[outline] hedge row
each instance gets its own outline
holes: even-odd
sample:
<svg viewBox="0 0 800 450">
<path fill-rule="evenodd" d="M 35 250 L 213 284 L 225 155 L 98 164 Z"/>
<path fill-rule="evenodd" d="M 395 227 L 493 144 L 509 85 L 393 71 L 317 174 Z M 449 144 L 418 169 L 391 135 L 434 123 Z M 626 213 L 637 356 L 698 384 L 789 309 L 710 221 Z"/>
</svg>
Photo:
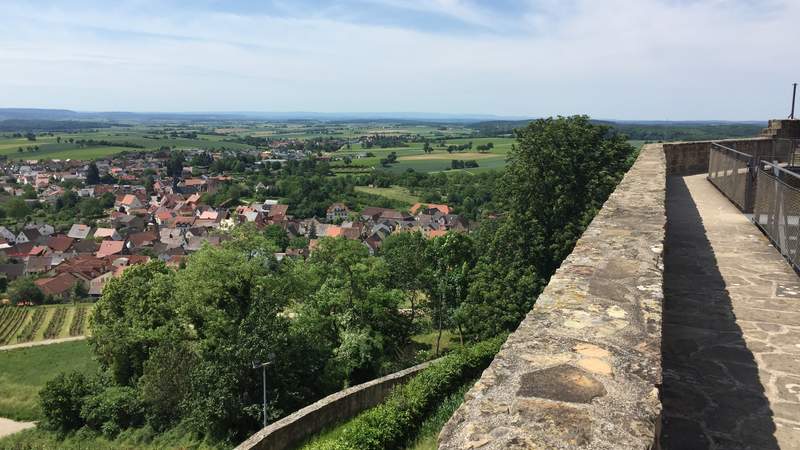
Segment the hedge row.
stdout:
<svg viewBox="0 0 800 450">
<path fill-rule="evenodd" d="M 304 448 L 307 450 L 376 450 L 401 448 L 409 438 L 413 437 L 426 416 L 431 411 L 445 398 L 466 381 L 475 377 L 490 363 L 506 338 L 502 336 L 472 346 L 444 357 L 441 361 L 424 370 L 410 381 L 397 389 L 381 404 L 363 413 L 344 425 L 338 431 L 333 439 L 313 442 Z"/>
</svg>

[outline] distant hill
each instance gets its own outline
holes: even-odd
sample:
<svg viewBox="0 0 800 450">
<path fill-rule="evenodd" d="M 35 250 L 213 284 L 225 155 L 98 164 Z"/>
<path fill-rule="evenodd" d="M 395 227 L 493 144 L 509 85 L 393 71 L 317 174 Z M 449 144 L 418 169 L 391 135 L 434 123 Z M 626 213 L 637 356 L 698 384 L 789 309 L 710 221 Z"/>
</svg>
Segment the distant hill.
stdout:
<svg viewBox="0 0 800 450">
<path fill-rule="evenodd" d="M 80 114 L 74 111 L 62 109 L 45 109 L 23 108 L 0 108 L 0 120 L 10 120 L 14 119 L 23 120 L 67 120 L 79 118 Z"/>
<path fill-rule="evenodd" d="M 282 121 L 286 120 L 333 121 L 397 121 L 415 123 L 469 123 L 493 119 L 510 119 L 492 115 L 409 112 L 360 112 L 348 113 L 296 112 L 135 112 L 116 111 L 96 112 L 82 112 L 60 109 L 6 108 L 0 108 L 0 120 L 9 119 L 34 120 L 79 120 L 144 122 L 185 121 L 243 121 L 266 120 Z"/>
<path fill-rule="evenodd" d="M 102 122 L 79 120 L 49 120 L 27 119 L 8 119 L 6 120 L 0 120 L 0 132 L 64 132 L 91 129 L 106 128 L 113 126 L 130 126 L 111 122 Z"/>
<path fill-rule="evenodd" d="M 610 126 L 634 140 L 665 141 L 696 140 L 707 140 L 757 136 L 767 123 L 749 122 L 690 121 L 674 122 L 644 121 L 640 122 L 627 121 L 623 122 L 597 120 L 596 123 Z M 483 136 L 497 136 L 510 135 L 514 129 L 526 126 L 532 120 L 518 120 L 514 121 L 487 121 L 474 123 L 467 126 L 476 130 Z"/>
</svg>

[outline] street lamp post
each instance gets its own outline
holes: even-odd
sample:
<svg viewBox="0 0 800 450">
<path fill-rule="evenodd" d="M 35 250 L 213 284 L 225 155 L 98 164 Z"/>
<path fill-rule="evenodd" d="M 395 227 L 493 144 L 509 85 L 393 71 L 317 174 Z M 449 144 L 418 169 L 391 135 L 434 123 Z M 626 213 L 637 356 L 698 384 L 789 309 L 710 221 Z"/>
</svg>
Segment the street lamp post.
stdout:
<svg viewBox="0 0 800 450">
<path fill-rule="evenodd" d="M 254 361 L 251 368 L 255 369 L 262 368 L 262 378 L 263 400 L 263 427 L 267 427 L 267 409 L 266 386 L 266 367 L 272 364 L 274 359 L 274 353 L 270 353 L 267 358 L 267 361 L 263 362 L 258 361 Z"/>
</svg>

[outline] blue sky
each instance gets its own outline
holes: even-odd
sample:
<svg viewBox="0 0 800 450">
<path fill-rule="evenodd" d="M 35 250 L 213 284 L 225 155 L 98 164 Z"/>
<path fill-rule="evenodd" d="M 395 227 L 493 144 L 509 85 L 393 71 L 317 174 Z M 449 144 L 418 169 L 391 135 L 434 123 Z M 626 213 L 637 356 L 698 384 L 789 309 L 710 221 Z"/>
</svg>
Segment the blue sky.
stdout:
<svg viewBox="0 0 800 450">
<path fill-rule="evenodd" d="M 788 115 L 791 82 L 800 80 L 800 0 L 400 0 L 290 1 L 154 0 L 109 1 L 93 0 L 0 1 L 0 107 L 48 107 L 95 111 L 229 111 L 412 112 L 530 116 L 585 113 L 600 118 L 671 120 L 708 119 L 757 120 Z"/>
</svg>

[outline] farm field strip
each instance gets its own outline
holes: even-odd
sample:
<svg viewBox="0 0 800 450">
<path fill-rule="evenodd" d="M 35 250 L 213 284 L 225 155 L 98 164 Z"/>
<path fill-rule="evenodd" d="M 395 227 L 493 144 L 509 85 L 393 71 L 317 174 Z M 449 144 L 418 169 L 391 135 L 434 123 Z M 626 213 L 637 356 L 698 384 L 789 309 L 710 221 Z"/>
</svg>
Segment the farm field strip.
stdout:
<svg viewBox="0 0 800 450">
<path fill-rule="evenodd" d="M 34 307 L 0 307 L 0 346 L 18 344 L 52 339 L 83 336 L 87 334 L 88 322 L 93 306 L 92 304 L 83 304 L 71 305 L 64 304 L 60 305 L 49 305 Z"/>
<path fill-rule="evenodd" d="M 37 308 L 33 313 L 30 320 L 17 337 L 17 342 L 28 342 L 33 341 L 39 329 L 44 322 L 47 311 L 43 308 Z"/>
<path fill-rule="evenodd" d="M 63 326 L 67 313 L 67 309 L 63 307 L 57 307 L 54 311 L 50 320 L 45 330 L 43 338 L 48 339 L 53 339 L 59 336 L 61 329 Z"/>
<path fill-rule="evenodd" d="M 87 313 L 88 307 L 80 306 L 75 309 L 70 326 L 69 331 L 69 336 L 73 337 L 83 335 L 85 331 L 85 320 Z"/>
<path fill-rule="evenodd" d="M 0 313 L 0 345 L 8 344 L 16 335 L 19 329 L 25 321 L 27 317 L 27 311 L 22 308 L 4 308 Z"/>
</svg>

